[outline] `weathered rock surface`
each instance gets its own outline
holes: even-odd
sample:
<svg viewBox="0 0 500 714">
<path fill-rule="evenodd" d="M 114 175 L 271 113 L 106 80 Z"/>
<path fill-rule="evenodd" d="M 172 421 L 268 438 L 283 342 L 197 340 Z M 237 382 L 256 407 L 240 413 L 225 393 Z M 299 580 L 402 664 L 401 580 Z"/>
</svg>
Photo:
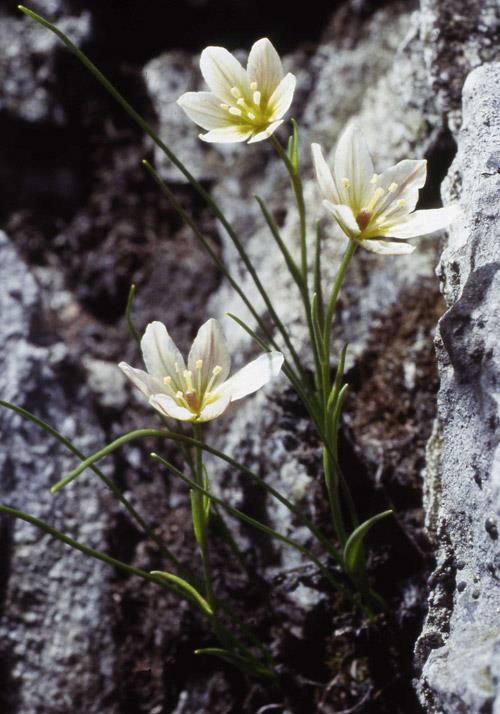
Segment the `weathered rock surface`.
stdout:
<svg viewBox="0 0 500 714">
<path fill-rule="evenodd" d="M 1 516 L 0 568 L 1 578 L 0 619 L 0 669 L 2 681 L 0 704 L 1 711 L 39 714 L 78 711 L 100 714 L 114 711 L 105 704 L 113 686 L 112 675 L 114 658 L 106 592 L 109 587 L 110 571 L 105 565 L 87 558 L 24 522 Z M 91 452 L 102 442 L 102 434 L 88 401 L 88 390 L 75 379 L 69 388 L 58 356 L 60 344 L 54 341 L 47 345 L 49 336 L 44 328 L 40 289 L 4 233 L 0 233 L 0 312 L 2 316 L 0 350 L 0 397 L 36 413 L 73 441 L 84 451 Z M 0 501 L 27 511 L 91 546 L 102 549 L 106 547 L 105 525 L 115 505 L 90 478 L 54 497 L 48 490 L 74 462 L 62 447 L 37 426 L 2 407 L 0 413 Z"/>
<path fill-rule="evenodd" d="M 500 63 L 490 63 L 471 71 L 464 86 L 461 128 L 456 135 L 458 150 L 444 187 L 445 200 L 459 201 L 463 211 L 462 219 L 450 228 L 448 244 L 442 256 L 439 270 L 448 309 L 440 321 L 436 340 L 441 381 L 436 429 L 429 447 L 429 464 L 426 477 L 427 524 L 436 548 L 437 567 L 430 580 L 429 615 L 417 649 L 426 659 L 420 686 L 421 697 L 429 714 L 458 714 L 500 711 L 500 606 L 498 525 L 500 521 L 500 464 L 499 427 L 500 320 L 498 309 L 500 290 L 500 221 L 498 208 L 500 197 Z"/>
</svg>

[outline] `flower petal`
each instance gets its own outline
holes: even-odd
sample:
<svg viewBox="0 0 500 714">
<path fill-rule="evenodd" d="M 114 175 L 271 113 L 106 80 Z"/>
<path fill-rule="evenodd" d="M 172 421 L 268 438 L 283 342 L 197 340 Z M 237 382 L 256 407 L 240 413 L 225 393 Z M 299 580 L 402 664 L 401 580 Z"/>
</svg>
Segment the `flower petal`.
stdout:
<svg viewBox="0 0 500 714">
<path fill-rule="evenodd" d="M 214 319 L 209 319 L 200 327 L 194 341 L 188 356 L 188 369 L 196 374 L 196 361 L 202 360 L 202 368 L 201 372 L 202 382 L 202 391 L 204 391 L 215 367 L 220 367 L 221 371 L 214 381 L 212 390 L 227 379 L 230 371 L 231 361 L 224 336 L 222 330 L 218 321 Z"/>
<path fill-rule="evenodd" d="M 324 198 L 335 204 L 339 203 L 339 197 L 332 174 L 324 158 L 321 146 L 314 142 L 311 146 L 313 162 L 317 180 Z"/>
<path fill-rule="evenodd" d="M 361 233 L 361 231 L 356 221 L 353 211 L 349 206 L 341 204 L 334 204 L 326 200 L 322 202 L 329 212 L 332 213 L 340 227 L 347 236 L 354 239 L 358 237 Z"/>
<path fill-rule="evenodd" d="M 401 199 L 405 201 L 405 213 L 409 213 L 414 210 L 416 204 L 418 199 L 418 191 L 425 185 L 427 170 L 427 160 L 403 160 L 383 172 L 378 178 L 376 185 L 384 189 L 386 193 L 384 198 L 378 205 L 375 215 L 380 215 L 392 203 Z M 394 191 L 388 192 L 389 187 L 395 183 L 396 187 Z"/>
<path fill-rule="evenodd" d="M 283 120 L 279 120 L 270 124 L 267 128 L 257 133 L 252 135 L 248 141 L 248 144 L 255 143 L 266 139 L 270 137 L 274 132 L 283 122 Z"/>
<path fill-rule="evenodd" d="M 200 60 L 200 68 L 203 76 L 206 82 L 213 93 L 224 102 L 231 104 L 235 103 L 235 98 L 231 92 L 232 87 L 237 87 L 245 98 L 250 99 L 250 85 L 247 74 L 237 59 L 227 50 L 221 47 L 210 46 L 203 50 Z"/>
<path fill-rule="evenodd" d="M 161 392 L 163 388 L 163 385 L 161 381 L 151 376 L 146 372 L 142 370 L 134 368 L 124 362 L 120 362 L 118 366 L 131 382 L 147 397 L 157 392 Z"/>
<path fill-rule="evenodd" d="M 256 391 L 267 383 L 280 372 L 284 359 L 283 355 L 279 352 L 274 351 L 263 354 L 242 368 L 218 388 L 217 394 L 227 394 L 232 402 Z"/>
<path fill-rule="evenodd" d="M 246 139 L 252 135 L 252 128 L 240 125 L 234 125 L 218 129 L 214 129 L 204 134 L 200 134 L 199 138 L 208 143 L 233 143 L 246 141 Z"/>
<path fill-rule="evenodd" d="M 141 340 L 141 348 L 145 365 L 150 375 L 159 380 L 162 384 L 165 376 L 171 376 L 174 382 L 177 373 L 176 364 L 181 371 L 185 369 L 185 365 L 183 357 L 168 333 L 164 324 L 158 321 L 147 324 L 145 332 Z"/>
<path fill-rule="evenodd" d="M 281 119 L 288 110 L 292 102 L 296 84 L 296 77 L 292 73 L 288 73 L 277 86 L 269 99 L 267 109 L 271 119 L 276 120 Z"/>
<path fill-rule="evenodd" d="M 334 170 L 335 180 L 341 203 L 351 206 L 356 215 L 362 207 L 367 204 L 373 192 L 373 186 L 370 181 L 374 173 L 373 164 L 365 141 L 358 127 L 354 124 L 350 124 L 340 136 L 335 153 Z M 350 187 L 346 188 L 342 184 L 343 179 L 347 179 Z"/>
<path fill-rule="evenodd" d="M 405 239 L 428 234 L 446 228 L 451 222 L 457 218 L 459 211 L 457 206 L 453 205 L 444 208 L 419 210 L 411 214 L 401 221 L 393 226 L 389 226 L 385 233 L 388 237 L 392 237 Z"/>
<path fill-rule="evenodd" d="M 367 239 L 360 242 L 362 247 L 371 252 L 383 255 L 397 255 L 412 254 L 416 247 L 404 242 L 395 242 L 379 240 L 373 240 Z"/>
<path fill-rule="evenodd" d="M 177 404 L 177 402 L 171 397 L 164 394 L 157 394 L 150 396 L 149 403 L 156 409 L 165 416 L 184 421 L 193 421 L 196 419 L 196 415 L 189 410 Z"/>
<path fill-rule="evenodd" d="M 283 77 L 283 70 L 281 60 L 276 50 L 268 38 L 262 38 L 254 43 L 249 54 L 247 66 L 247 72 L 251 82 L 255 81 L 258 85 L 258 89 L 261 93 L 264 101 L 270 97 L 281 81 Z"/>
<path fill-rule="evenodd" d="M 199 417 L 195 420 L 198 422 L 204 422 L 209 421 L 221 415 L 227 408 L 231 400 L 230 394 L 225 392 L 220 394 L 216 400 L 206 405 L 201 411 Z"/>
<path fill-rule="evenodd" d="M 221 102 L 215 95 L 210 92 L 187 92 L 178 99 L 177 103 L 185 112 L 190 119 L 204 129 L 208 130 L 225 127 L 233 123 L 231 117 L 225 109 L 221 108 Z"/>
</svg>

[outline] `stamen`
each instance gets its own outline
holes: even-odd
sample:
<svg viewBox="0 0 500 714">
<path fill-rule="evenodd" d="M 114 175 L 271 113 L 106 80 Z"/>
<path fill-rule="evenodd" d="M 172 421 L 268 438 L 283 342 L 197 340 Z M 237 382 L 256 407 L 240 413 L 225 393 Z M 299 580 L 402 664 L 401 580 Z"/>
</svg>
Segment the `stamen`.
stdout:
<svg viewBox="0 0 500 714">
<path fill-rule="evenodd" d="M 203 361 L 202 359 L 198 359 L 195 364 L 195 368 L 198 370 L 201 370 L 203 367 Z"/>
<path fill-rule="evenodd" d="M 250 120 L 255 120 L 256 116 L 253 112 L 249 112 L 248 111 L 247 116 Z"/>
<path fill-rule="evenodd" d="M 172 382 L 172 380 L 171 376 L 166 376 L 163 381 L 165 385 L 170 386 Z"/>
<path fill-rule="evenodd" d="M 378 187 L 374 192 L 372 197 L 370 201 L 366 207 L 366 211 L 371 213 L 374 209 L 376 205 L 385 192 L 383 188 L 382 187 Z"/>
<path fill-rule="evenodd" d="M 234 86 L 235 87 L 232 87 L 230 91 L 233 97 L 237 98 L 241 97 L 241 92 L 238 87 Z"/>
<path fill-rule="evenodd" d="M 220 109 L 221 108 L 225 110 L 228 110 L 229 109 L 229 105 L 224 103 L 221 103 L 220 105 Z"/>
<path fill-rule="evenodd" d="M 396 205 L 397 205 L 398 208 L 402 208 L 406 207 L 407 203 L 405 199 L 401 199 L 399 200 L 398 200 Z"/>
<path fill-rule="evenodd" d="M 259 91 L 254 91 L 253 96 L 253 101 L 255 105 L 260 106 L 261 98 L 261 92 Z"/>
<path fill-rule="evenodd" d="M 398 186 L 398 184 L 394 182 L 393 183 L 392 182 L 388 188 L 388 190 L 390 193 L 394 193 L 397 190 Z"/>
<path fill-rule="evenodd" d="M 181 400 L 183 400 L 183 392 L 179 390 L 180 391 L 177 391 L 175 395 L 176 399 Z"/>
<path fill-rule="evenodd" d="M 237 104 L 240 106 L 244 106 L 245 104 L 245 99 L 242 97 L 241 97 L 237 99 Z"/>
<path fill-rule="evenodd" d="M 250 85 L 251 90 L 253 91 L 257 90 L 258 86 L 258 83 L 256 81 L 252 81 Z"/>
<path fill-rule="evenodd" d="M 213 369 L 211 378 L 208 383 L 205 392 L 206 397 L 210 392 L 215 381 L 217 377 L 222 371 L 222 367 L 218 365 L 216 365 Z"/>
<path fill-rule="evenodd" d="M 379 176 L 378 174 L 374 173 L 371 178 L 370 181 L 371 184 L 375 184 L 378 182 Z"/>
<path fill-rule="evenodd" d="M 242 116 L 242 112 L 239 108 L 235 107 L 230 107 L 229 109 L 229 113 L 235 116 L 241 117 Z"/>
<path fill-rule="evenodd" d="M 192 372 L 189 370 L 185 370 L 183 373 L 184 378 L 189 391 L 193 391 L 194 387 L 193 388 L 192 377 Z"/>
<path fill-rule="evenodd" d="M 349 189 L 350 187 L 350 180 L 347 178 L 345 177 L 341 179 L 341 183 L 342 185 L 345 189 Z"/>
</svg>

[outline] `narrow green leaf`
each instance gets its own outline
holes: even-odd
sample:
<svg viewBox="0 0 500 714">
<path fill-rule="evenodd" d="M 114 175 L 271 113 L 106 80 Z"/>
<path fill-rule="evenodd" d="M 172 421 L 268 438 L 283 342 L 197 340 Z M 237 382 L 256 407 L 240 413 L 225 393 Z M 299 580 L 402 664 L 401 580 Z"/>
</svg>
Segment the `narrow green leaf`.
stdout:
<svg viewBox="0 0 500 714">
<path fill-rule="evenodd" d="M 392 509 L 379 513 L 358 526 L 348 539 L 345 546 L 343 555 L 344 565 L 346 571 L 355 581 L 360 569 L 360 558 L 362 554 L 363 542 L 369 530 L 379 521 L 393 513 Z"/>
<path fill-rule="evenodd" d="M 293 128 L 292 152 L 290 157 L 293 168 L 296 174 L 298 172 L 299 165 L 298 154 L 299 139 L 298 132 L 298 125 L 295 119 L 292 117 L 291 121 Z"/>
<path fill-rule="evenodd" d="M 199 497 L 198 493 L 194 490 L 190 490 L 190 494 L 191 508 L 193 528 L 196 541 L 199 547 L 202 548 L 203 546 L 203 527 L 200 523 L 200 514 L 198 506 Z"/>
<path fill-rule="evenodd" d="M 163 571 L 150 571 L 150 574 L 165 580 L 170 583 L 174 583 L 191 596 L 199 605 L 202 610 L 207 616 L 211 617 L 213 616 L 213 612 L 208 603 L 196 589 L 192 585 L 182 578 L 171 573 Z"/>
<path fill-rule="evenodd" d="M 188 600 L 189 602 L 193 603 L 193 597 L 185 591 L 180 591 L 178 587 L 173 583 L 167 583 L 152 575 L 146 571 L 127 564 L 102 552 L 77 541 L 43 521 L 20 510 L 0 504 L 0 513 L 20 519 L 33 525 L 74 549 L 79 551 L 88 556 L 106 563 L 129 574 L 136 575 L 145 580 L 149 581 L 166 588 Z"/>
<path fill-rule="evenodd" d="M 265 678 L 274 678 L 275 674 L 264 665 L 260 665 L 253 661 L 249 660 L 230 651 L 222 648 L 210 647 L 205 648 L 199 648 L 193 652 L 197 655 L 204 655 L 216 657 L 243 670 Z"/>
</svg>

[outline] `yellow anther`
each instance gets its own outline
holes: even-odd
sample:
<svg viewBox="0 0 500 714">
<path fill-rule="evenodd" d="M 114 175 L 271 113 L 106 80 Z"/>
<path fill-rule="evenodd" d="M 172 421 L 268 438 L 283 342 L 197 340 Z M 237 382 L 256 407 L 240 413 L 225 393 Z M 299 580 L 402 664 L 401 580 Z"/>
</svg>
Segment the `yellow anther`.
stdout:
<svg viewBox="0 0 500 714">
<path fill-rule="evenodd" d="M 218 375 L 222 372 L 222 367 L 218 365 L 217 365 L 213 368 L 212 373 L 212 375 L 206 387 L 205 395 L 208 395 L 214 384 Z"/>
<path fill-rule="evenodd" d="M 172 379 L 171 376 L 167 376 L 163 379 L 165 385 L 170 385 L 172 383 Z"/>
<path fill-rule="evenodd" d="M 396 205 L 397 205 L 398 208 L 402 208 L 406 207 L 407 203 L 406 200 L 402 199 L 398 200 Z"/>
<path fill-rule="evenodd" d="M 234 86 L 235 87 L 232 87 L 230 91 L 233 97 L 237 98 L 241 97 L 241 92 L 238 87 Z"/>
<path fill-rule="evenodd" d="M 245 99 L 242 97 L 241 97 L 237 99 L 237 104 L 240 106 L 244 106 L 245 104 Z"/>
<path fill-rule="evenodd" d="M 180 391 L 177 391 L 175 395 L 176 399 L 181 400 L 183 399 L 183 392 L 179 390 Z"/>
<path fill-rule="evenodd" d="M 250 120 L 255 120 L 256 116 L 253 112 L 249 112 L 248 111 L 247 116 Z"/>
<path fill-rule="evenodd" d="M 221 103 L 220 105 L 220 109 L 221 108 L 225 110 L 228 110 L 229 109 L 229 105 L 224 103 Z"/>
<path fill-rule="evenodd" d="M 350 187 L 350 182 L 348 178 L 345 177 L 341 179 L 341 183 L 342 185 L 345 189 L 349 189 Z"/>
<path fill-rule="evenodd" d="M 201 370 L 203 367 L 203 361 L 202 359 L 198 359 L 195 364 L 195 368 L 198 370 Z"/>
<path fill-rule="evenodd" d="M 371 178 L 370 181 L 371 184 L 375 184 L 378 182 L 379 176 L 378 174 L 374 173 Z"/>
<path fill-rule="evenodd" d="M 242 116 L 242 112 L 239 108 L 235 107 L 230 107 L 229 109 L 229 113 L 235 116 L 241 117 Z"/>
<path fill-rule="evenodd" d="M 258 106 L 260 106 L 261 98 L 261 92 L 259 91 L 254 91 L 253 94 L 253 103 Z"/>
<path fill-rule="evenodd" d="M 257 90 L 258 86 L 257 82 L 256 81 L 252 81 L 250 85 L 251 90 L 253 91 Z"/>
<path fill-rule="evenodd" d="M 217 365 L 213 368 L 212 372 L 213 376 L 215 376 L 219 375 L 222 371 L 222 367 L 218 365 Z"/>
<path fill-rule="evenodd" d="M 398 186 L 398 184 L 394 182 L 393 183 L 392 182 L 388 188 L 388 190 L 390 193 L 394 193 L 397 190 Z"/>
</svg>

